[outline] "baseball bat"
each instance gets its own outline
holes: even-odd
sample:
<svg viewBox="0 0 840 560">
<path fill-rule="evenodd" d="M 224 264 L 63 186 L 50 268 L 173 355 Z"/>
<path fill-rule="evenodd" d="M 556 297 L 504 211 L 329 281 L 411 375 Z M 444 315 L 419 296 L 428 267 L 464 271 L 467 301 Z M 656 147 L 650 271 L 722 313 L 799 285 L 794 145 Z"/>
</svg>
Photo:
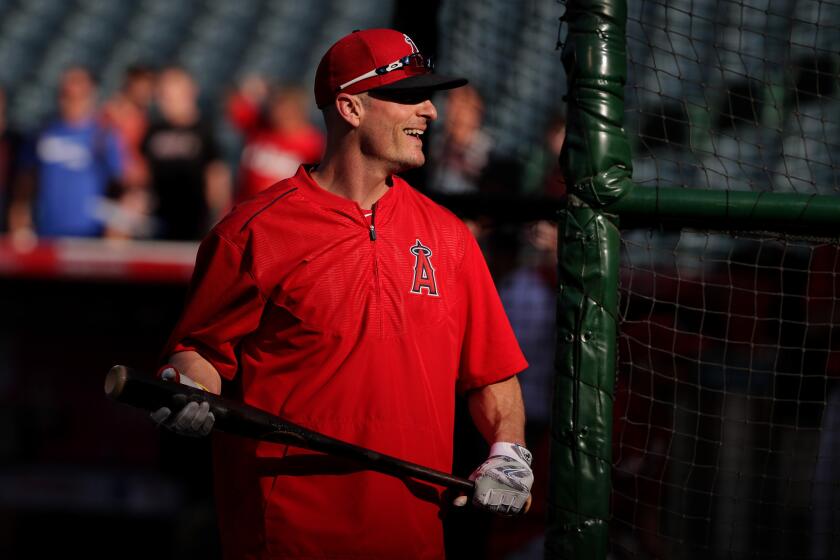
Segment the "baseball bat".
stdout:
<svg viewBox="0 0 840 560">
<path fill-rule="evenodd" d="M 260 409 L 181 384 L 162 380 L 136 372 L 123 365 L 114 365 L 106 376 L 104 386 L 106 395 L 119 402 L 152 411 L 164 406 L 169 407 L 175 414 L 189 402 L 208 402 L 215 417 L 214 429 L 241 436 L 299 447 L 353 460 L 365 468 L 386 474 L 402 477 L 406 476 L 472 494 L 475 485 L 472 481 L 342 441 L 302 427 Z"/>
</svg>

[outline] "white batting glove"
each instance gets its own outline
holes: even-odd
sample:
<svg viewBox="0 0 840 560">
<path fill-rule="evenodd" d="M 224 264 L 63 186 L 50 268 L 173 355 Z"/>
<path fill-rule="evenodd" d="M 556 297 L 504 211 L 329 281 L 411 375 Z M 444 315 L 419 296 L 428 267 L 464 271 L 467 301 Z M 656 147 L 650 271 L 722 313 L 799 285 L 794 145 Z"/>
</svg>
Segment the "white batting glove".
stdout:
<svg viewBox="0 0 840 560">
<path fill-rule="evenodd" d="M 531 468 L 532 454 L 524 447 L 514 443 L 496 442 L 491 446 L 489 458 L 471 474 L 470 479 L 476 483 L 472 501 L 475 506 L 502 515 L 515 515 L 525 510 L 530 498 L 530 491 L 534 478 Z M 455 506 L 466 504 L 466 496 L 455 500 Z"/>
<path fill-rule="evenodd" d="M 214 415 L 209 408 L 209 403 L 205 402 L 199 403 L 192 401 L 185 405 L 173 418 L 171 410 L 167 407 L 162 407 L 150 414 L 150 418 L 158 425 L 185 436 L 200 437 L 208 435 L 211 431 L 215 421 Z M 159 370 L 158 377 L 163 380 L 181 384 L 206 391 L 205 387 L 180 372 L 173 366 L 167 365 Z"/>
</svg>

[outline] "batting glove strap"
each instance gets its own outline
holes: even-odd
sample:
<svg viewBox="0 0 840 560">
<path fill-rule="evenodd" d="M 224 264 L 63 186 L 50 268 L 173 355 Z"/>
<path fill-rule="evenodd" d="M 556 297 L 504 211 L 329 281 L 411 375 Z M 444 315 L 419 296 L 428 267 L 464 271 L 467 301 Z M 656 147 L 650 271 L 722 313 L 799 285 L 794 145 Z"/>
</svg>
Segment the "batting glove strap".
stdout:
<svg viewBox="0 0 840 560">
<path fill-rule="evenodd" d="M 520 461 L 525 463 L 530 467 L 532 463 L 532 455 L 530 451 L 524 447 L 515 443 L 497 442 L 491 446 L 490 450 L 489 457 L 500 456 L 506 456 Z"/>
<path fill-rule="evenodd" d="M 533 473 L 530 466 L 532 455 L 527 449 L 517 444 L 504 442 L 497 442 L 491 447 L 490 456 L 469 478 L 475 482 L 473 501 L 475 506 L 504 515 L 515 515 L 522 511 L 530 495 L 530 490 L 533 483 Z"/>
</svg>

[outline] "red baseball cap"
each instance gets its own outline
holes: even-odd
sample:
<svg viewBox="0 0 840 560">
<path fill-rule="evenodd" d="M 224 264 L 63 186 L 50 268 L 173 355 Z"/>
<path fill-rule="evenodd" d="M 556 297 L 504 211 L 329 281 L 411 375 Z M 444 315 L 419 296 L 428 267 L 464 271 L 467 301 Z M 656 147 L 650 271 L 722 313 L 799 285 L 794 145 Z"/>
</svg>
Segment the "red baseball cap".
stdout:
<svg viewBox="0 0 840 560">
<path fill-rule="evenodd" d="M 439 90 L 455 88 L 467 84 L 466 79 L 434 74 L 430 63 L 420 52 L 413 40 L 403 33 L 390 29 L 370 29 L 354 32 L 340 39 L 325 53 L 317 69 L 315 79 L 315 94 L 317 107 L 323 108 L 333 102 L 337 94 L 342 91 L 353 94 L 374 90 L 402 91 L 419 90 Z"/>
</svg>

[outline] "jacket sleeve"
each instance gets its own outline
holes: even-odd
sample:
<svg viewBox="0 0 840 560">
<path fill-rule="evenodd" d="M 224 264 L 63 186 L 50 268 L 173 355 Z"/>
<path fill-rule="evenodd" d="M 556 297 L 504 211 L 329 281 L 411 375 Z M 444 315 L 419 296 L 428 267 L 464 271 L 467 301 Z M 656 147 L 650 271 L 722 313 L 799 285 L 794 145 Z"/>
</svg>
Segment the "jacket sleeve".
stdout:
<svg viewBox="0 0 840 560">
<path fill-rule="evenodd" d="M 464 332 L 461 349 L 458 387 L 459 393 L 504 380 L 525 369 L 528 365 L 516 339 L 481 251 L 472 235 L 467 235 L 464 259 L 460 269 L 458 284 L 462 293 L 459 298 L 464 315 Z"/>
<path fill-rule="evenodd" d="M 212 364 L 223 378 L 231 380 L 238 370 L 237 347 L 241 339 L 257 329 L 266 300 L 253 276 L 247 252 L 214 231 L 201 243 L 198 254 L 185 309 L 165 348 L 164 357 L 176 352 L 192 350 L 198 353 Z"/>
</svg>

